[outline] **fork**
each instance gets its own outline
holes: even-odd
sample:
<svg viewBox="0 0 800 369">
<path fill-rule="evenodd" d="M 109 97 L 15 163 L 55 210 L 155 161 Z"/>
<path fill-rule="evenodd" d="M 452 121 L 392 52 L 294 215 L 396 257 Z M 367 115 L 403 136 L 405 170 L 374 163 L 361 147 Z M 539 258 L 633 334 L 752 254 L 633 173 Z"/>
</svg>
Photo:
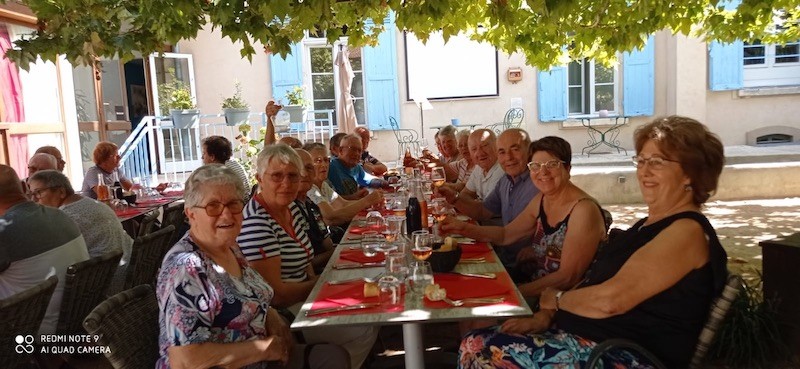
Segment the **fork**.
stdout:
<svg viewBox="0 0 800 369">
<path fill-rule="evenodd" d="M 446 297 L 442 300 L 452 306 L 457 307 L 462 306 L 466 304 L 492 304 L 504 302 L 505 298 L 504 297 L 484 298 L 469 298 L 457 300 L 452 300 Z"/>
<path fill-rule="evenodd" d="M 378 281 L 384 274 L 383 272 L 373 277 L 362 277 L 340 280 L 333 280 L 326 282 L 330 285 L 337 285 L 344 284 L 357 281 L 362 281 L 369 283 L 374 283 Z"/>
</svg>

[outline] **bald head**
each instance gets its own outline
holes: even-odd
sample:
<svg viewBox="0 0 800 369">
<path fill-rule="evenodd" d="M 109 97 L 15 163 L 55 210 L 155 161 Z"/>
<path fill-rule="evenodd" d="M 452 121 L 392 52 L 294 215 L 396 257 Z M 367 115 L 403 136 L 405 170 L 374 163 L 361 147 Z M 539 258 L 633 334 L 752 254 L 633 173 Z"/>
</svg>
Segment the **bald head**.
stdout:
<svg viewBox="0 0 800 369">
<path fill-rule="evenodd" d="M 0 164 L 0 216 L 4 215 L 6 210 L 12 206 L 20 202 L 25 201 L 22 185 L 19 177 L 13 168 L 6 165 Z"/>
<path fill-rule="evenodd" d="M 60 150 L 53 146 L 43 146 L 37 149 L 35 153 L 45 153 L 54 156 L 57 162 L 57 166 L 58 171 L 64 172 L 63 171 L 65 164 L 65 162 L 61 153 Z"/>
<path fill-rule="evenodd" d="M 493 131 L 488 129 L 478 129 L 471 133 L 468 139 L 469 155 L 472 157 L 473 161 L 485 171 L 489 170 L 494 166 L 497 161 L 496 137 Z"/>
<path fill-rule="evenodd" d="M 527 171 L 528 155 L 528 148 L 531 142 L 530 137 L 526 131 L 516 128 L 506 129 L 498 138 L 497 143 L 497 149 L 498 161 L 507 175 L 514 177 Z"/>
<path fill-rule="evenodd" d="M 41 170 L 58 170 L 58 164 L 57 160 L 53 155 L 45 153 L 38 153 L 33 155 L 28 162 L 28 166 L 29 176 Z"/>
<path fill-rule="evenodd" d="M 302 148 L 303 144 L 299 139 L 294 137 L 288 136 L 284 136 L 277 142 L 284 144 L 293 148 L 298 149 Z"/>
</svg>

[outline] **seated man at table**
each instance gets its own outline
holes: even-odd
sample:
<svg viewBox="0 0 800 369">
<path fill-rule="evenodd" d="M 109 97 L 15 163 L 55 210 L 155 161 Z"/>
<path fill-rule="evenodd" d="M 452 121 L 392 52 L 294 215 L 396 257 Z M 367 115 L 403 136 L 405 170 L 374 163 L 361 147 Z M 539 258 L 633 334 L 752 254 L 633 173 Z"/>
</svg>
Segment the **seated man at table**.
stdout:
<svg viewBox="0 0 800 369">
<path fill-rule="evenodd" d="M 228 139 L 222 136 L 215 135 L 204 138 L 201 143 L 202 153 L 201 158 L 204 164 L 218 163 L 224 165 L 234 171 L 243 183 L 246 188 L 250 188 L 250 180 L 243 166 L 237 161 L 231 159 L 233 152 L 232 144 Z"/>
<path fill-rule="evenodd" d="M 387 166 L 369 153 L 368 149 L 371 138 L 369 129 L 363 126 L 355 127 L 354 133 L 358 134 L 361 138 L 363 147 L 363 151 L 361 157 L 361 163 L 365 171 L 368 173 L 379 177 L 388 171 Z"/>
<path fill-rule="evenodd" d="M 279 139 L 278 142 L 286 145 L 291 147 L 295 149 L 301 149 L 303 145 L 302 141 L 295 137 L 291 136 L 284 136 Z"/>
<path fill-rule="evenodd" d="M 300 180 L 300 184 L 296 200 L 302 215 L 308 225 L 307 234 L 314 251 L 314 256 L 311 263 L 316 273 L 319 274 L 323 271 L 334 250 L 334 245 L 327 225 L 324 220 L 320 209 L 307 195 L 308 191 L 312 188 L 315 171 L 311 154 L 305 150 L 301 149 L 295 149 L 303 163 L 305 171 Z"/>
<path fill-rule="evenodd" d="M 29 199 L 33 200 L 30 195 L 29 191 L 30 193 L 28 182 L 30 177 L 37 172 L 43 170 L 53 170 L 58 168 L 57 159 L 53 155 L 45 153 L 36 153 L 29 159 L 28 164 L 28 171 L 29 177 L 21 181 L 22 186 L 24 193 L 28 194 Z"/>
<path fill-rule="evenodd" d="M 451 203 L 455 203 L 457 199 L 462 197 L 474 200 L 481 200 L 487 198 L 503 175 L 503 170 L 497 160 L 497 150 L 495 133 L 487 129 L 479 129 L 470 134 L 468 141 L 469 153 L 475 162 L 477 168 L 473 170 L 464 187 L 461 191 L 455 192 L 453 187 L 448 186 L 444 186 L 440 188 L 438 192 L 447 198 Z M 456 208 L 460 210 L 459 206 L 463 207 L 467 203 L 465 202 L 460 205 L 456 204 Z"/>
<path fill-rule="evenodd" d="M 530 160 L 528 150 L 531 142 L 528 133 L 521 129 L 513 128 L 503 132 L 497 140 L 497 158 L 504 172 L 494 189 L 483 201 L 471 199 L 466 196 L 456 196 L 451 193 L 442 193 L 448 201 L 454 204 L 459 211 L 478 221 L 486 221 L 498 215 L 502 216 L 502 225 L 507 225 L 521 213 L 539 191 L 531 181 L 527 164 Z M 516 264 L 516 258 L 519 251 L 529 245 L 531 240 L 522 239 L 510 245 L 494 248 L 506 268 L 510 271 Z M 473 174 L 480 169 L 473 171 Z"/>
<path fill-rule="evenodd" d="M 469 149 L 469 145 L 468 143 L 471 132 L 470 130 L 465 129 L 457 132 L 458 148 L 460 153 L 463 153 L 462 158 L 446 165 L 458 173 L 456 182 L 446 183 L 442 186 L 448 187 L 459 193 L 466 185 L 471 174 L 476 166 Z"/>
<path fill-rule="evenodd" d="M 457 131 L 454 126 L 449 125 L 442 128 L 435 134 L 435 140 L 439 155 L 438 157 L 433 155 L 428 151 L 424 149 L 422 158 L 437 166 L 443 167 L 445 171 L 447 182 L 453 182 L 457 180 L 458 176 L 457 170 L 452 166 L 447 164 L 456 162 L 468 153 L 460 152 L 456 135 Z"/>
<path fill-rule="evenodd" d="M 377 178 L 367 174 L 361 165 L 361 154 L 363 150 L 361 139 L 358 135 L 352 134 L 348 134 L 342 140 L 339 149 L 339 156 L 331 160 L 328 176 L 329 181 L 337 192 L 341 195 L 345 196 L 357 193 L 361 187 L 381 188 L 388 185 L 387 181 L 381 178 Z"/>
<path fill-rule="evenodd" d="M 348 134 L 340 132 L 335 134 L 330 138 L 329 143 L 329 149 L 331 157 L 334 158 L 339 156 L 339 150 L 342 139 Z"/>
<path fill-rule="evenodd" d="M 42 146 L 36 150 L 35 154 L 42 153 L 49 154 L 54 156 L 57 162 L 57 169 L 59 172 L 63 172 L 66 163 L 63 159 L 63 157 L 59 149 L 53 146 Z"/>
<path fill-rule="evenodd" d="M 75 222 L 60 210 L 40 205 L 26 199 L 21 187 L 19 178 L 13 168 L 0 164 L 0 299 L 4 299 L 39 284 L 51 275 L 58 276 L 58 284 L 51 298 L 39 330 L 39 334 L 55 334 L 64 287 L 65 273 L 69 265 L 90 259 L 83 236 Z"/>
</svg>

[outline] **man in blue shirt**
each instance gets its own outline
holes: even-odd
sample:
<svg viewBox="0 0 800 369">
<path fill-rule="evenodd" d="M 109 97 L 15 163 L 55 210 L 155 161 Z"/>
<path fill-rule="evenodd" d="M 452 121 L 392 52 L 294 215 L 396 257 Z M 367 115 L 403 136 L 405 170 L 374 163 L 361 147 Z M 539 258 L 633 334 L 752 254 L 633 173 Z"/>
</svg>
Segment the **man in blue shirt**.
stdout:
<svg viewBox="0 0 800 369">
<path fill-rule="evenodd" d="M 503 132 L 497 140 L 497 159 L 504 172 L 494 189 L 482 202 L 465 197 L 458 197 L 452 201 L 460 211 L 478 221 L 486 221 L 498 215 L 502 216 L 502 225 L 507 225 L 522 212 L 539 191 L 531 180 L 527 165 L 529 161 L 528 150 L 531 142 L 528 133 L 521 129 L 513 128 Z M 506 268 L 510 270 L 515 266 L 517 253 L 532 242 L 530 238 L 524 238 L 512 244 L 494 248 Z"/>
<path fill-rule="evenodd" d="M 337 192 L 341 195 L 345 196 L 354 194 L 358 192 L 360 187 L 365 187 L 380 188 L 388 185 L 387 181 L 372 176 L 366 173 L 360 163 L 363 150 L 361 139 L 358 135 L 350 134 L 342 138 L 339 148 L 339 156 L 332 159 L 330 165 L 328 176 L 328 180 Z"/>
</svg>

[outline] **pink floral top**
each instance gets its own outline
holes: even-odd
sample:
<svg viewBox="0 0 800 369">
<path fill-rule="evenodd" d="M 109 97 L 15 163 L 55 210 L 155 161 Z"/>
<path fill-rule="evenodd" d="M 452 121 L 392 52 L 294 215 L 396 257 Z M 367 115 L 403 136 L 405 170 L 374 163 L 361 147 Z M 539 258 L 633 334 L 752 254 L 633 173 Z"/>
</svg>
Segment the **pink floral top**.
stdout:
<svg viewBox="0 0 800 369">
<path fill-rule="evenodd" d="M 267 336 L 266 319 L 269 303 L 273 297 L 273 290 L 253 268 L 249 267 L 238 247 L 232 248 L 242 270 L 241 278 L 233 277 L 198 248 L 187 233 L 166 255 L 159 273 L 156 292 L 159 306 L 159 322 L 160 326 L 159 343 L 160 358 L 156 365 L 157 369 L 170 368 L 166 350 L 171 346 L 180 346 L 207 342 L 220 343 L 234 343 Z M 266 368 L 266 361 L 247 366 L 247 368 Z"/>
</svg>

